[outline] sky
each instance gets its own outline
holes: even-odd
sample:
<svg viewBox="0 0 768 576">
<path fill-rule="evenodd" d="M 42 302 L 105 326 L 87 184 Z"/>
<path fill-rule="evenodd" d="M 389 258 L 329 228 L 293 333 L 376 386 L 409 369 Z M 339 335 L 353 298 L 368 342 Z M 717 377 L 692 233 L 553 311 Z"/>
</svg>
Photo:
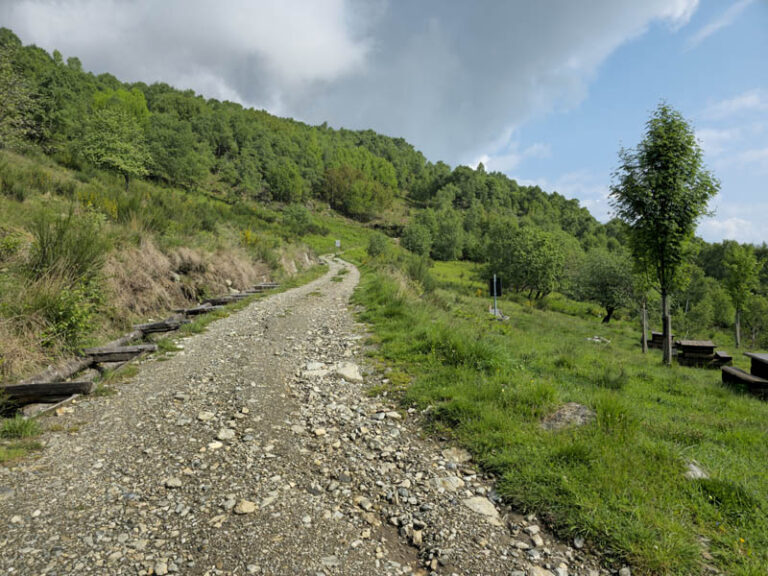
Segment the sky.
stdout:
<svg viewBox="0 0 768 576">
<path fill-rule="evenodd" d="M 704 151 L 706 164 L 721 181 L 721 192 L 711 205 L 715 213 L 701 222 L 698 233 L 708 241 L 768 242 L 768 45 L 768 0 L 539 0 L 216 0 L 0 0 L 0 25 L 13 29 L 23 41 L 80 58 L 85 68 L 96 73 L 109 72 L 126 81 L 161 81 L 214 98 L 231 100 L 310 123 L 376 131 L 405 138 L 432 160 L 475 166 L 479 161 L 520 181 L 577 199 L 603 222 L 612 215 L 607 196 L 621 147 L 634 147 L 642 138 L 646 120 L 662 100 L 678 110 L 693 126 Z"/>
</svg>

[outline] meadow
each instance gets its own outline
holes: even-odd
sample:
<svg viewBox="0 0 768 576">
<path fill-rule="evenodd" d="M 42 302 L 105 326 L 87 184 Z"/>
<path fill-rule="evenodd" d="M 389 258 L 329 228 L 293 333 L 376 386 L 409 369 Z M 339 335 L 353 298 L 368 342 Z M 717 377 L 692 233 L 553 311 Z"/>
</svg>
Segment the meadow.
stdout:
<svg viewBox="0 0 768 576">
<path fill-rule="evenodd" d="M 355 299 L 367 308 L 360 317 L 372 326 L 375 357 L 393 367 L 390 388 L 406 403 L 426 411 L 435 430 L 469 449 L 483 468 L 497 477 L 499 493 L 515 507 L 541 515 L 563 537 L 580 536 L 642 574 L 701 574 L 708 566 L 725 574 L 763 575 L 768 565 L 768 403 L 722 386 L 719 371 L 662 365 L 660 351 L 641 354 L 638 325 L 628 320 L 601 324 L 596 307 L 555 294 L 533 304 L 516 295 L 502 299 L 499 306 L 510 319 L 501 323 L 488 314 L 487 288 L 479 266 L 460 262 L 437 263 L 429 272 L 428 291 L 385 258 L 383 262 L 368 261 Z M 597 417 L 591 423 L 555 431 L 542 428 L 542 420 L 569 401 L 591 408 Z M 684 475 L 692 462 L 707 472 L 709 478 L 691 480 Z M 746 359 L 736 354 L 736 364 L 746 368 Z"/>
</svg>

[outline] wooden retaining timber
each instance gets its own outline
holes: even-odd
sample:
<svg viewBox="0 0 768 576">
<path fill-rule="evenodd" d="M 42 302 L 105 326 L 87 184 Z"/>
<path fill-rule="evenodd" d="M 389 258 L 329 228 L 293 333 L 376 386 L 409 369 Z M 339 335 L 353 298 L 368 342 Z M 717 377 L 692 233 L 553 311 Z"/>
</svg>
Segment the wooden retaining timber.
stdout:
<svg viewBox="0 0 768 576">
<path fill-rule="evenodd" d="M 15 404 L 27 404 L 35 402 L 49 402 L 61 400 L 74 394 L 90 394 L 94 388 L 94 382 L 83 382 L 76 381 L 72 382 L 56 382 L 23 384 L 7 386 L 0 388 L 6 397 Z"/>
<path fill-rule="evenodd" d="M 32 385 L 47 384 L 53 382 L 65 380 L 93 365 L 93 358 L 88 357 L 71 360 L 58 366 L 50 367 L 41 373 L 29 379 L 21 381 L 18 385 Z"/>
<path fill-rule="evenodd" d="M 269 290 L 274 289 L 279 287 L 281 285 L 278 283 L 263 283 L 255 285 L 250 289 L 245 292 L 251 294 L 256 293 L 260 293 Z"/>
<path fill-rule="evenodd" d="M 140 345 L 114 347 L 110 346 L 95 348 L 90 348 L 83 350 L 84 354 L 93 358 L 93 361 L 98 363 L 121 362 L 131 360 L 144 353 L 153 352 L 157 350 L 157 345 L 153 344 L 142 344 Z"/>
<path fill-rule="evenodd" d="M 134 330 L 141 331 L 143 335 L 168 332 L 177 330 L 184 324 L 190 322 L 185 319 L 183 314 L 177 314 L 173 316 L 161 321 L 143 324 L 134 325 Z"/>
<path fill-rule="evenodd" d="M 220 306 L 240 301 L 250 296 L 250 294 L 240 293 L 236 294 L 233 294 L 220 297 L 212 298 L 205 300 L 203 304 L 209 304 L 212 306 Z"/>
<path fill-rule="evenodd" d="M 90 381 L 66 381 L 78 373 L 100 363 L 127 363 L 146 353 L 157 351 L 157 345 L 153 344 L 130 345 L 133 341 L 141 340 L 150 334 L 174 331 L 190 321 L 186 317 L 199 315 L 222 309 L 227 304 L 239 301 L 251 295 L 279 287 L 278 283 L 262 283 L 244 292 L 209 299 L 194 308 L 175 310 L 176 314 L 161 321 L 135 325 L 133 331 L 103 346 L 84 349 L 79 357 L 49 368 L 33 377 L 22 381 L 18 384 L 9 386 L 0 385 L 0 395 L 4 394 L 13 404 L 20 405 L 34 403 L 68 401 L 82 394 L 90 394 L 94 388 L 94 383 Z M 48 408 L 40 413 L 47 412 Z"/>
</svg>

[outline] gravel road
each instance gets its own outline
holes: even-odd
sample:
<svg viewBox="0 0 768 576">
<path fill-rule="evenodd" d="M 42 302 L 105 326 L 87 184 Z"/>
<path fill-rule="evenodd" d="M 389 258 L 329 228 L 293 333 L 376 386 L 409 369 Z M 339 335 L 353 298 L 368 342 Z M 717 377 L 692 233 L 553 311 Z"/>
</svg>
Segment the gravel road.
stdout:
<svg viewBox="0 0 768 576">
<path fill-rule="evenodd" d="M 44 450 L 37 456 L 0 469 L 0 573 L 13 575 L 120 574 L 290 575 L 446 574 L 527 576 L 608 574 L 591 554 L 556 540 L 531 516 L 524 518 L 497 504 L 491 482 L 478 473 L 467 453 L 423 437 L 419 414 L 404 412 L 385 398 L 368 396 L 365 390 L 386 377 L 366 369 L 363 351 L 364 327 L 354 322 L 348 300 L 360 276 L 354 266 L 332 259 L 327 275 L 309 284 L 256 302 L 242 311 L 212 324 L 205 333 L 181 341 L 184 349 L 165 361 L 146 360 L 135 378 L 118 386 L 118 395 L 82 400 L 61 414 L 45 418 Z"/>
</svg>

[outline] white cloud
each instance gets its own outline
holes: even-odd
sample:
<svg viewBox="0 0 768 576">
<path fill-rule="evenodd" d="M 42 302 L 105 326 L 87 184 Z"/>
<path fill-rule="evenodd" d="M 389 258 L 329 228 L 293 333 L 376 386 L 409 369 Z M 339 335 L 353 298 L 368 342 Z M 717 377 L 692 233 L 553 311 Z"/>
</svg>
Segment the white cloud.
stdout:
<svg viewBox="0 0 768 576">
<path fill-rule="evenodd" d="M 759 112 L 768 110 L 768 95 L 765 91 L 757 89 L 753 89 L 733 97 L 722 100 L 709 105 L 704 112 L 704 117 L 715 120 L 726 119 L 738 115 L 746 113 Z"/>
<path fill-rule="evenodd" d="M 752 222 L 743 218 L 733 217 L 724 219 L 711 218 L 703 220 L 698 228 L 697 233 L 706 240 L 713 241 L 720 241 L 724 239 L 736 240 L 740 242 L 758 242 L 760 239 Z"/>
<path fill-rule="evenodd" d="M 726 166 L 734 166 L 738 168 L 747 168 L 761 172 L 768 172 L 768 147 L 764 148 L 759 148 L 743 150 L 723 159 L 722 164 Z"/>
<path fill-rule="evenodd" d="M 754 0 L 741 0 L 729 6 L 724 12 L 714 19 L 709 22 L 688 38 L 687 45 L 688 49 L 694 48 L 711 36 L 722 29 L 731 25 Z"/>
<path fill-rule="evenodd" d="M 723 153 L 729 144 L 731 144 L 739 139 L 741 135 L 740 129 L 736 128 L 716 129 L 718 128 L 705 128 L 696 131 L 696 135 L 703 150 L 713 156 L 717 156 Z"/>
<path fill-rule="evenodd" d="M 610 205 L 609 198 L 610 191 L 609 187 L 610 179 L 607 174 L 598 174 L 589 170 L 584 169 L 566 173 L 553 180 L 542 178 L 532 180 L 521 178 L 516 180 L 523 185 L 538 186 L 549 192 L 557 192 L 567 198 L 579 199 L 580 205 L 588 209 L 594 217 L 603 222 L 607 221 L 613 217 L 613 210 Z"/>
<path fill-rule="evenodd" d="M 247 86 L 257 84 L 265 86 L 260 97 L 249 102 L 262 105 L 279 98 L 279 91 L 302 89 L 313 83 L 331 81 L 362 69 L 370 48 L 366 40 L 356 35 L 352 28 L 354 14 L 345 0 L 293 0 L 289 3 L 260 0 L 220 0 L 214 5 L 203 0 L 129 0 L 21 0 L 0 6 L 0 19 L 28 42 L 34 42 L 50 50 L 57 48 L 69 56 L 80 56 L 88 68 L 98 72 L 112 72 L 127 80 L 162 81 L 199 91 L 208 96 L 249 101 Z"/>
<path fill-rule="evenodd" d="M 699 0 L 596 0 L 587 4 L 564 0 L 545 2 L 490 0 L 479 4 L 457 0 L 421 0 L 417 2 L 375 0 L 220 0 L 214 4 L 201 0 L 18 0 L 0 3 L 0 22 L 16 31 L 24 41 L 80 57 L 88 70 L 113 73 L 124 80 L 164 81 L 182 88 L 193 88 L 210 97 L 224 97 L 308 121 L 355 128 L 369 128 L 408 139 L 432 159 L 443 159 L 451 163 L 488 154 L 494 140 L 532 117 L 578 105 L 600 66 L 617 48 L 659 23 L 676 30 L 688 22 Z M 515 166 L 517 150 L 497 161 L 500 165 Z"/>
</svg>

